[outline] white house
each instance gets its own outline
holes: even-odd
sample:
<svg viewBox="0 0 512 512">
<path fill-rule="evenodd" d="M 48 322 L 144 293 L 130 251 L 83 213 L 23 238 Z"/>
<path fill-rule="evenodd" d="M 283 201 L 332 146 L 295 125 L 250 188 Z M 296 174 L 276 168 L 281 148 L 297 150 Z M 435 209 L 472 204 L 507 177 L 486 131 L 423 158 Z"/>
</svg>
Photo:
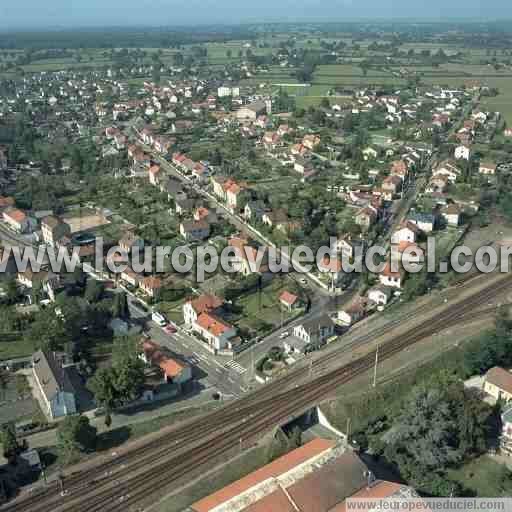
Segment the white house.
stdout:
<svg viewBox="0 0 512 512">
<path fill-rule="evenodd" d="M 416 243 L 418 236 L 421 232 L 420 228 L 416 224 L 409 222 L 405 222 L 401 227 L 392 234 L 391 241 L 392 244 L 400 244 L 401 242 L 405 242 Z"/>
<path fill-rule="evenodd" d="M 121 280 L 130 285 L 134 287 L 138 287 L 139 281 L 141 277 L 129 267 L 127 267 L 120 275 Z"/>
<path fill-rule="evenodd" d="M 379 275 L 379 280 L 382 285 L 398 289 L 402 288 L 404 280 L 404 274 L 403 270 L 396 272 L 392 271 L 390 263 L 388 263 L 383 271 Z"/>
<path fill-rule="evenodd" d="M 75 391 L 70 380 L 65 368 L 63 368 L 62 363 L 54 353 L 46 353 L 39 351 L 33 355 L 33 373 L 35 382 L 44 405 L 45 413 L 52 419 L 76 413 Z"/>
<path fill-rule="evenodd" d="M 491 162 L 481 162 L 479 166 L 479 173 L 485 175 L 494 175 L 496 172 L 497 166 L 495 163 Z"/>
<path fill-rule="evenodd" d="M 469 160 L 471 155 L 471 150 L 469 146 L 463 144 L 458 146 L 457 146 L 454 153 L 455 159 L 460 160 L 460 159 Z"/>
<path fill-rule="evenodd" d="M 356 302 L 351 305 L 345 309 L 338 311 L 338 322 L 342 325 L 349 327 L 351 326 L 363 318 L 365 314 L 365 308 L 363 303 L 359 302 Z"/>
<path fill-rule="evenodd" d="M 458 205 L 454 204 L 449 204 L 442 209 L 441 212 L 442 217 L 446 220 L 447 224 L 456 227 L 460 225 L 461 219 L 461 209 Z"/>
<path fill-rule="evenodd" d="M 411 215 L 407 220 L 407 222 L 416 225 L 419 229 L 425 233 L 430 233 L 434 230 L 435 224 L 435 218 L 433 214 L 425 213 L 418 212 Z"/>
<path fill-rule="evenodd" d="M 392 295 L 392 289 L 388 287 L 384 286 L 378 286 L 370 289 L 367 294 L 368 300 L 378 305 L 387 305 Z"/>
<path fill-rule="evenodd" d="M 217 91 L 217 94 L 219 98 L 226 97 L 237 97 L 240 95 L 240 91 L 239 87 L 235 87 L 225 86 L 226 85 L 219 87 Z"/>
<path fill-rule="evenodd" d="M 334 323 L 328 315 L 323 315 L 323 316 L 309 320 L 295 327 L 293 331 L 294 336 L 303 340 L 309 344 L 313 343 L 320 344 L 324 343 L 329 337 L 333 336 L 334 332 Z"/>
<path fill-rule="evenodd" d="M 185 324 L 191 326 L 195 324 L 200 314 L 206 312 L 214 312 L 223 306 L 223 300 L 213 295 L 203 294 L 196 298 L 187 301 L 183 307 L 183 315 Z"/>
<path fill-rule="evenodd" d="M 9 208 L 3 212 L 3 220 L 14 230 L 20 233 L 28 232 L 31 226 L 31 223 L 27 215 L 21 210 L 14 208 Z"/>
<path fill-rule="evenodd" d="M 204 312 L 199 315 L 194 325 L 194 330 L 202 336 L 208 344 L 211 349 L 216 352 L 219 351 L 233 348 L 233 343 L 232 339 L 237 336 L 237 331 L 234 327 L 218 317 L 210 313 Z"/>
<path fill-rule="evenodd" d="M 461 173 L 461 169 L 456 165 L 447 159 L 446 161 L 442 162 L 432 171 L 433 177 L 440 176 L 446 176 L 451 183 L 455 182 L 458 177 Z"/>
<path fill-rule="evenodd" d="M 512 373 L 500 367 L 493 367 L 487 373 L 483 385 L 483 391 L 492 397 L 496 400 L 501 400 L 504 402 L 512 402 Z"/>
</svg>

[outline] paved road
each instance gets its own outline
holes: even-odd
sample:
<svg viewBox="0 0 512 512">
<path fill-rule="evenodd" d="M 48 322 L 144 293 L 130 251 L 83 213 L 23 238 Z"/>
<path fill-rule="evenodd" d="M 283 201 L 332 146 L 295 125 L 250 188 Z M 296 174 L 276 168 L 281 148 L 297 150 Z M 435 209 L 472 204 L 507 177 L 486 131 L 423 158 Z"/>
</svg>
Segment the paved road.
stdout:
<svg viewBox="0 0 512 512">
<path fill-rule="evenodd" d="M 231 358 L 227 357 L 216 356 L 207 350 L 204 343 L 180 329 L 175 334 L 168 334 L 161 328 L 152 322 L 148 322 L 149 332 L 153 340 L 160 345 L 166 347 L 189 362 L 194 368 L 195 376 L 203 388 L 210 389 L 214 392 L 218 391 L 226 398 L 235 398 L 241 396 L 248 388 L 245 381 L 246 377 L 246 368 L 242 367 Z"/>
<path fill-rule="evenodd" d="M 273 244 L 261 235 L 251 225 L 239 217 L 231 213 L 224 204 L 223 204 L 203 187 L 200 186 L 182 173 L 172 164 L 153 151 L 149 146 L 142 145 L 147 152 L 151 154 L 154 159 L 171 175 L 191 185 L 198 194 L 202 195 L 217 207 L 223 214 L 237 229 L 250 233 L 251 237 L 263 245 L 268 247 Z M 322 286 L 317 283 L 320 281 L 312 277 L 308 272 L 301 274 L 315 290 L 318 294 L 329 295 L 329 292 Z M 291 262 L 292 258 L 285 253 L 279 252 L 283 260 L 287 262 L 291 268 L 292 266 Z M 294 260 L 293 267 L 299 269 L 303 266 L 298 262 Z"/>
</svg>

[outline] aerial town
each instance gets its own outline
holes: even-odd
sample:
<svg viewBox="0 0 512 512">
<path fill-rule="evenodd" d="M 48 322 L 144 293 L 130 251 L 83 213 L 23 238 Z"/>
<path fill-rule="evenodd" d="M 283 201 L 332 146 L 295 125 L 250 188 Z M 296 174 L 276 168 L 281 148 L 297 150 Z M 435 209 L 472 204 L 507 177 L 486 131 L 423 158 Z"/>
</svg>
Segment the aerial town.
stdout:
<svg viewBox="0 0 512 512">
<path fill-rule="evenodd" d="M 5 30 L 0 39 L 0 511 L 339 512 L 348 510 L 347 500 L 465 497 L 499 498 L 512 496 L 512 281 L 506 271 L 484 269 L 483 245 L 512 254 L 512 23 L 504 21 L 486 23 L 275 23 L 190 29 L 137 29 L 28 32 Z M 351 273 L 346 267 L 378 250 L 382 268 Z M 476 254 L 468 272 L 456 272 L 453 255 L 469 248 Z M 74 269 L 55 268 L 54 254 L 78 257 Z M 213 253 L 230 252 L 230 270 L 212 263 Z M 320 256 L 308 267 L 298 254 L 304 246 Z M 153 264 L 160 247 L 170 249 L 158 270 Z M 291 268 L 276 272 L 272 253 Z M 28 250 L 43 257 L 20 265 Z M 147 266 L 134 264 L 139 254 L 150 254 Z M 399 255 L 398 269 L 390 262 L 391 255 Z"/>
</svg>

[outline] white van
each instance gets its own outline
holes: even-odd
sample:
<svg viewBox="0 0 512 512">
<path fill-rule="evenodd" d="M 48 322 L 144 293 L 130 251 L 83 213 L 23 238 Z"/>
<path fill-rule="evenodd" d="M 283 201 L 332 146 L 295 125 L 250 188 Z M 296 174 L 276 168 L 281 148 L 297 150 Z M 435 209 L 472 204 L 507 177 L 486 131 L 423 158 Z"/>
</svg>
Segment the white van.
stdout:
<svg viewBox="0 0 512 512">
<path fill-rule="evenodd" d="M 152 321 L 156 323 L 157 325 L 161 327 L 165 327 L 167 325 L 167 321 L 165 317 L 160 313 L 156 312 L 153 312 L 152 315 Z"/>
</svg>

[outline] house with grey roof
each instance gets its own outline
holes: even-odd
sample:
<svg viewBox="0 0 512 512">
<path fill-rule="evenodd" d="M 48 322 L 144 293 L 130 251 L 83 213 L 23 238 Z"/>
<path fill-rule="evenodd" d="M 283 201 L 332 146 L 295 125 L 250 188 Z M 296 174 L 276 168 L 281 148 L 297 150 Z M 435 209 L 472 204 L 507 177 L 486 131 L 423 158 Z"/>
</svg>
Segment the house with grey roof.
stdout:
<svg viewBox="0 0 512 512">
<path fill-rule="evenodd" d="M 294 327 L 293 334 L 296 337 L 304 341 L 308 344 L 321 345 L 325 343 L 327 339 L 334 335 L 334 331 L 335 327 L 333 321 L 329 315 L 324 314 L 319 317 L 306 320 L 301 324 Z"/>
<path fill-rule="evenodd" d="M 40 350 L 32 356 L 34 382 L 37 386 L 45 414 L 52 419 L 76 413 L 77 411 L 75 397 L 75 391 L 61 359 L 55 353 L 51 352 L 46 353 Z"/>
</svg>

